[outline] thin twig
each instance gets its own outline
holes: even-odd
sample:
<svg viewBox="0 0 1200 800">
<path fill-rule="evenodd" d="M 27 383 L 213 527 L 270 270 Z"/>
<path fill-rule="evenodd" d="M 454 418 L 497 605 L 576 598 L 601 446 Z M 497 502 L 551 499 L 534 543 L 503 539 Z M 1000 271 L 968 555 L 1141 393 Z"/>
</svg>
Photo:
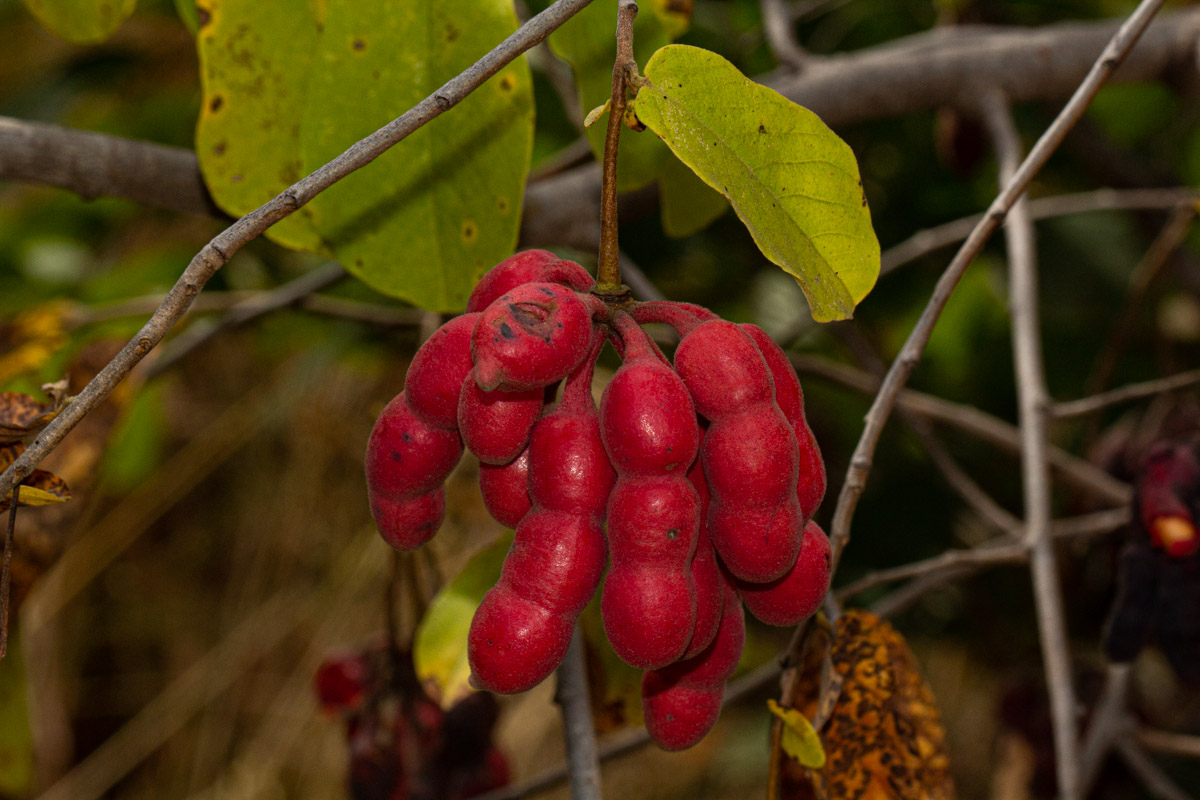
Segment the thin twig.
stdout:
<svg viewBox="0 0 1200 800">
<path fill-rule="evenodd" d="M 638 13 L 637 0 L 620 0 L 616 29 L 617 51 L 612 74 L 612 88 L 603 156 L 603 169 L 601 199 L 601 231 L 597 270 L 597 289 L 607 293 L 617 293 L 621 285 L 618 233 L 617 175 L 619 139 L 627 103 L 627 87 L 630 77 L 636 73 L 637 67 L 633 54 L 633 23 Z"/>
<path fill-rule="evenodd" d="M 808 55 L 800 45 L 795 36 L 792 12 L 785 0 L 759 0 L 764 33 L 767 43 L 777 60 L 782 64 L 798 70 L 803 67 Z"/>
<path fill-rule="evenodd" d="M 1039 318 L 1038 267 L 1034 230 L 1025 199 L 1018 197 L 1009 212 L 1005 229 L 1009 268 L 1009 302 L 1022 443 L 1021 463 L 1026 532 L 1024 540 L 1029 549 L 1037 618 L 1050 701 L 1059 791 L 1064 800 L 1081 798 L 1079 752 L 1075 712 L 1075 694 L 1065 618 L 1055 550 L 1050 534 L 1051 508 L 1051 482 L 1047 446 L 1048 411 L 1050 399 L 1045 379 Z M 998 157 L 1001 183 L 1010 182 L 1021 161 L 1021 143 L 1007 100 L 996 90 L 981 95 L 982 117 Z"/>
<path fill-rule="evenodd" d="M 11 565 L 15 534 L 15 524 L 19 502 L 20 484 L 12 489 L 5 542 L 2 567 L 0 567 L 0 661 L 4 658 L 7 653 L 11 584 Z"/>
<path fill-rule="evenodd" d="M 0 476 L 0 496 L 6 495 L 18 481 L 28 476 L 35 466 L 62 441 L 69 431 L 116 387 L 187 311 L 195 297 L 213 275 L 237 250 L 347 175 L 368 164 L 416 130 L 459 103 L 485 81 L 569 19 L 592 0 L 559 0 L 528 22 L 475 63 L 397 119 L 347 149 L 343 154 L 288 188 L 266 204 L 247 214 L 208 243 L 192 260 L 160 306 L 134 338 L 85 387 Z"/>
<path fill-rule="evenodd" d="M 1138 728 L 1135 733 L 1139 741 L 1143 746 L 1150 750 L 1166 754 L 1200 759 L 1200 736 L 1182 734 L 1146 728 Z"/>
<path fill-rule="evenodd" d="M 1158 800 L 1193 800 L 1193 796 L 1181 788 L 1154 763 L 1136 741 L 1126 738 L 1119 738 L 1115 743 L 1116 750 L 1127 766 L 1142 782 L 1144 787 Z"/>
<path fill-rule="evenodd" d="M 1181 205 L 1200 201 L 1200 190 L 1187 188 L 1145 189 L 1126 189 L 1105 188 L 1086 192 L 1043 197 L 1029 200 L 1029 212 L 1034 221 L 1100 211 L 1133 210 L 1156 210 L 1169 211 Z M 921 257 L 966 239 L 983 218 L 981 214 L 966 217 L 918 232 L 887 250 L 881 255 L 881 276 Z"/>
<path fill-rule="evenodd" d="M 1018 428 L 977 408 L 957 403 L 910 389 L 902 389 L 898 396 L 897 407 L 969 433 L 1012 453 L 1019 453 L 1021 447 L 1020 432 Z M 1063 479 L 1078 490 L 1115 504 L 1128 503 L 1133 493 L 1130 487 L 1092 464 L 1057 447 L 1051 446 L 1049 453 L 1051 465 Z M 790 354 L 789 358 L 798 372 L 819 376 L 864 393 L 875 393 L 881 385 L 879 379 L 862 370 L 821 357 L 808 355 Z"/>
<path fill-rule="evenodd" d="M 926 307 L 891 368 L 866 418 L 866 424 L 851 459 L 835 510 L 831 531 L 831 565 L 834 570 L 850 537 L 850 527 L 856 505 L 863 491 L 880 435 L 899 393 L 919 359 L 941 312 L 959 279 L 1036 174 L 1043 166 L 1090 103 L 1091 99 L 1120 63 L 1163 4 L 1164 0 L 1142 0 L 1137 9 L 1118 29 L 1062 111 L 1037 142 L 1024 161 L 993 202 L 939 280 Z"/>
<path fill-rule="evenodd" d="M 545 771 L 526 780 L 481 795 L 475 800 L 514 800 L 550 789 L 563 782 L 569 776 L 566 764 Z M 780 674 L 779 659 L 772 659 L 754 670 L 729 683 L 723 695 L 722 708 L 726 708 L 763 689 Z M 605 762 L 635 752 L 651 742 L 650 737 L 644 727 L 639 726 L 622 731 L 607 738 L 599 747 L 599 760 Z"/>
<path fill-rule="evenodd" d="M 222 333 L 241 326 L 270 313 L 299 303 L 307 297 L 344 279 L 348 275 L 339 264 L 331 262 L 311 270 L 297 278 L 268 291 L 261 292 L 232 306 L 223 318 L 216 324 L 193 326 L 175 338 L 147 370 L 147 379 L 165 373 Z"/>
<path fill-rule="evenodd" d="M 1200 384 L 1200 368 L 1157 379 L 1128 385 L 1078 400 L 1058 403 L 1051 408 L 1051 416 L 1055 419 L 1062 419 L 1089 414 L 1116 405 L 1145 398 L 1158 396 L 1165 393 Z"/>
<path fill-rule="evenodd" d="M 1138 313 L 1150 287 L 1167 264 L 1170 258 L 1183 244 L 1191 230 L 1197 214 L 1196 204 L 1182 203 L 1175 208 L 1159 233 L 1130 275 L 1128 290 L 1120 312 L 1097 356 L 1092 372 L 1085 384 L 1087 394 L 1097 393 L 1105 389 L 1114 372 L 1137 320 Z"/>
<path fill-rule="evenodd" d="M 1127 696 L 1132 674 L 1132 664 L 1108 664 L 1104 687 L 1092 713 L 1081 750 L 1081 796 L 1087 796 L 1098 775 L 1115 737 L 1126 734 L 1128 726 L 1126 711 Z"/>
<path fill-rule="evenodd" d="M 577 625 L 567 653 L 557 672 L 558 684 L 555 698 L 562 708 L 567 756 L 567 765 L 573 800 L 599 800 L 602 796 L 598 752 L 586 674 L 583 630 Z"/>
</svg>

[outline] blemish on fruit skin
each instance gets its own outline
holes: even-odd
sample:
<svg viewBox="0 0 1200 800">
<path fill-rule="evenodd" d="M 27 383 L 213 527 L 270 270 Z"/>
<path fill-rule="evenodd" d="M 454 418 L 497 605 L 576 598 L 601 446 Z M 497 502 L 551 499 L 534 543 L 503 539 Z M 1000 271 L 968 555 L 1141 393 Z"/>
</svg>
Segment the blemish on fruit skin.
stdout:
<svg viewBox="0 0 1200 800">
<path fill-rule="evenodd" d="M 500 326 L 500 332 L 502 337 L 509 340 L 516 339 L 517 335 L 513 330 L 506 322 L 502 322 Z"/>
<path fill-rule="evenodd" d="M 678 534 L 678 529 L 671 529 L 667 531 L 667 538 L 669 541 L 673 541 L 677 538 Z"/>
</svg>

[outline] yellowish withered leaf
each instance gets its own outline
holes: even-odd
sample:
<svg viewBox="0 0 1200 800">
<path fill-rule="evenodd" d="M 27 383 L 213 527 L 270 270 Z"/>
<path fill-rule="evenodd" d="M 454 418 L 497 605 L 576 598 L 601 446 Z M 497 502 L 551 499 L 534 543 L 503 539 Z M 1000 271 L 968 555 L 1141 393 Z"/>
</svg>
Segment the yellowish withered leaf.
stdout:
<svg viewBox="0 0 1200 800">
<path fill-rule="evenodd" d="M 821 744 L 820 738 L 807 718 L 796 709 L 784 709 L 772 699 L 768 699 L 768 707 L 772 714 L 779 718 L 784 723 L 781 745 L 784 752 L 790 757 L 804 766 L 819 769 L 825 765 L 825 754 Z"/>
<path fill-rule="evenodd" d="M 933 694 L 919 674 L 917 662 L 901 635 L 883 620 L 865 611 L 849 610 L 838 619 L 832 646 L 808 648 L 794 710 L 808 719 L 816 716 L 822 693 L 821 666 L 827 651 L 833 670 L 842 680 L 830 717 L 818 731 L 827 761 L 822 768 L 808 768 L 789 762 L 785 764 L 781 796 L 793 800 L 821 797 L 827 800 L 952 800 L 955 796 L 943 729 Z M 824 681 L 827 694 L 831 681 Z"/>
</svg>

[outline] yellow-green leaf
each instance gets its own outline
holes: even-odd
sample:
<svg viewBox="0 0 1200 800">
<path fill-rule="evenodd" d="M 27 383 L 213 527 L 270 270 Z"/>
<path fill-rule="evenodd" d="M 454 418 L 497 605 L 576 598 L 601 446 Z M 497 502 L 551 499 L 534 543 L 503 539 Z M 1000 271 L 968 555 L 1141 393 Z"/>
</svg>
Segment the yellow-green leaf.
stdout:
<svg viewBox="0 0 1200 800">
<path fill-rule="evenodd" d="M 768 709 L 783 722 L 783 732 L 781 740 L 781 747 L 787 755 L 807 768 L 820 769 L 825 765 L 825 754 L 819 736 L 807 718 L 796 709 L 784 709 L 773 700 L 768 699 Z"/>
<path fill-rule="evenodd" d="M 581 109 L 593 109 L 611 99 L 613 65 L 616 54 L 615 28 L 617 17 L 618 0 L 595 0 L 549 36 L 549 43 L 554 53 L 571 65 L 579 95 Z M 651 183 L 658 175 L 668 156 L 666 149 L 656 137 L 624 130 L 620 138 L 617 175 L 619 192 L 630 191 Z M 634 56 L 640 64 L 659 48 L 671 42 L 661 15 L 644 8 L 634 22 Z M 585 134 L 597 159 L 602 155 L 606 131 L 605 126 L 595 125 L 586 129 Z"/>
<path fill-rule="evenodd" d="M 469 692 L 470 669 L 467 656 L 467 636 L 472 618 L 483 597 L 499 578 L 504 559 L 512 542 L 513 534 L 509 531 L 491 545 L 472 556 L 461 572 L 437 593 L 415 631 L 413 651 L 413 660 L 417 674 L 431 696 L 447 709 Z"/>
<path fill-rule="evenodd" d="M 646 86 L 641 87 L 634 102 L 637 118 L 667 142 L 673 152 L 709 185 L 727 197 L 766 257 L 793 276 L 807 295 L 814 320 L 846 319 L 874 285 L 879 269 L 879 246 L 873 230 L 853 151 L 814 114 L 770 89 L 750 81 L 723 57 L 699 48 L 673 44 L 657 51 L 645 67 Z"/>
<path fill-rule="evenodd" d="M 284 4 L 247 0 L 199 0 L 196 4 L 200 24 L 197 41 L 201 72 L 202 100 L 195 144 L 201 171 L 215 203 L 232 216 L 242 216 L 268 201 L 306 174 L 302 163 L 300 133 L 314 57 L 324 19 L 324 0 L 305 0 Z M 271 227 L 265 235 L 283 246 L 323 253 L 323 244 L 311 222 L 311 208 L 305 207 Z"/>
<path fill-rule="evenodd" d="M 23 0 L 24 4 L 42 26 L 61 38 L 77 44 L 93 44 L 107 39 L 132 13 L 136 5 L 136 0 Z"/>
<path fill-rule="evenodd" d="M 532 78 L 523 57 L 505 67 L 454 109 L 419 130 L 364 169 L 347 177 L 310 203 L 316 228 L 341 264 L 376 288 L 431 310 L 461 310 L 472 287 L 486 270 L 513 252 L 517 239 L 524 185 L 532 154 L 533 128 Z M 356 0 L 327 0 L 326 26 L 318 47 L 301 136 L 305 167 L 315 169 L 432 93 L 517 29 L 512 0 L 391 0 L 367 3 Z"/>
<path fill-rule="evenodd" d="M 729 205 L 725 198 L 702 181 L 691 169 L 675 158 L 667 158 L 659 178 L 659 190 L 661 209 L 661 219 L 664 232 L 668 237 L 681 238 L 686 237 L 704 229 L 728 209 Z"/>
</svg>

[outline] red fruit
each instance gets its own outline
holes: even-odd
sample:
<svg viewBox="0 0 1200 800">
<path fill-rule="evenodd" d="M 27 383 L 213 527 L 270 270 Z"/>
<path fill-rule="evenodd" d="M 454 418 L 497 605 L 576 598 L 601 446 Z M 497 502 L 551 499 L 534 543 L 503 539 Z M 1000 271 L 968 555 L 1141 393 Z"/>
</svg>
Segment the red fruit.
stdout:
<svg viewBox="0 0 1200 800">
<path fill-rule="evenodd" d="M 744 615 L 736 593 L 730 585 L 724 584 L 724 608 L 718 633 L 712 644 L 699 655 L 663 668 L 646 672 L 642 684 L 643 709 L 647 731 L 656 743 L 668 750 L 681 750 L 693 746 L 713 727 L 719 715 L 725 683 L 736 669 L 745 641 Z"/>
<path fill-rule="evenodd" d="M 698 412 L 710 420 L 701 448 L 701 458 L 712 499 L 706 521 L 710 540 L 726 565 L 739 579 L 755 582 L 769 582 L 782 576 L 794 562 L 800 546 L 805 518 L 796 495 L 800 457 L 794 431 L 775 401 L 773 376 L 756 344 L 745 331 L 734 324 L 720 320 L 701 323 L 682 339 L 675 356 L 675 367 L 691 393 Z"/>
<path fill-rule="evenodd" d="M 627 351 L 626 360 L 605 389 L 600 404 L 601 426 L 605 447 L 614 466 L 620 473 L 634 475 L 664 474 L 676 471 L 683 475 L 696 458 L 700 439 L 694 407 L 686 386 L 670 367 L 643 351 L 642 357 L 634 357 Z"/>
<path fill-rule="evenodd" d="M 407 404 L 405 394 L 401 393 L 386 406 L 377 419 L 368 441 L 365 467 L 369 490 L 392 499 L 405 499 L 429 492 L 441 485 L 461 455 L 462 447 L 458 434 L 430 426 L 418 417 Z"/>
<path fill-rule="evenodd" d="M 799 449 L 799 467 L 797 493 L 805 519 L 810 519 L 823 499 L 826 489 L 826 475 L 824 465 L 817 442 L 805 419 L 803 394 L 799 380 L 788 358 L 780 346 L 760 328 L 751 324 L 741 324 L 741 328 L 748 334 L 758 347 L 771 372 L 775 389 L 775 401 L 794 431 Z"/>
<path fill-rule="evenodd" d="M 1138 519 L 1154 545 L 1173 557 L 1186 557 L 1196 552 L 1200 543 L 1195 519 L 1189 506 L 1200 493 L 1200 467 L 1192 443 L 1161 443 L 1151 450 L 1137 478 L 1135 486 L 1135 503 Z"/>
<path fill-rule="evenodd" d="M 516 459 L 505 465 L 495 465 L 484 463 L 480 464 L 479 483 L 485 506 L 494 519 L 506 527 L 515 529 L 531 507 L 528 491 L 529 452 L 527 448 Z"/>
<path fill-rule="evenodd" d="M 410 550 L 418 548 L 434 536 L 439 529 L 445 513 L 445 489 L 439 486 L 436 490 L 415 497 L 402 500 L 393 500 L 381 494 L 370 493 L 370 508 L 380 534 L 389 545 L 398 550 Z"/>
<path fill-rule="evenodd" d="M 461 383 L 461 393 L 458 403 L 458 423 L 464 444 L 481 462 L 499 465 L 509 463 L 526 448 L 534 424 L 540 415 L 543 407 L 543 389 L 537 388 L 525 392 L 483 391 L 471 377 Z"/>
<path fill-rule="evenodd" d="M 698 530 L 696 550 L 691 565 L 691 573 L 696 596 L 696 622 L 692 637 L 683 658 L 690 658 L 697 655 L 711 643 L 716 635 L 722 614 L 723 602 L 723 581 L 715 552 L 709 539 L 705 522 L 709 504 L 709 494 L 701 463 L 697 460 L 688 474 L 688 478 L 697 492 L 700 502 L 700 524 Z"/>
<path fill-rule="evenodd" d="M 770 373 L 757 347 L 747 334 L 736 324 L 721 319 L 700 324 L 681 340 L 674 357 L 675 369 L 688 387 L 698 413 L 708 419 L 721 417 L 755 404 L 769 402 L 773 397 L 773 386 Z"/>
<path fill-rule="evenodd" d="M 483 311 L 472 336 L 472 352 L 475 380 L 482 390 L 521 391 L 542 388 L 568 375 L 583 359 L 590 347 L 592 330 L 591 307 L 583 297 L 570 289 L 552 283 L 529 283 L 517 287 L 496 300 Z"/>
<path fill-rule="evenodd" d="M 613 489 L 608 503 L 608 541 L 612 565 L 604 584 L 601 606 L 605 630 L 616 654 L 633 667 L 648 669 L 662 667 L 681 658 L 693 638 L 696 602 L 690 567 L 700 524 L 700 509 L 697 494 L 685 476 L 633 477 L 621 476 Z"/>
<path fill-rule="evenodd" d="M 657 350 L 629 314 L 616 316 L 616 328 L 624 344 L 625 361 L 604 392 L 601 404 L 601 427 L 604 444 L 619 477 L 608 501 L 608 540 L 611 568 L 605 583 L 601 607 L 606 632 L 616 654 L 632 666 L 645 669 L 661 667 L 682 657 L 694 635 L 696 602 L 691 567 L 701 520 L 700 499 L 686 474 L 697 453 L 700 431 L 687 389 L 673 371 L 658 359 Z"/>
<path fill-rule="evenodd" d="M 483 276 L 470 295 L 466 308 L 467 312 L 481 311 L 501 296 L 523 284 L 538 282 L 560 283 L 579 291 L 585 291 L 594 285 L 594 279 L 578 264 L 561 258 L 544 249 L 519 252 L 499 263 Z"/>
<path fill-rule="evenodd" d="M 529 497 L 533 507 L 520 521 L 498 584 L 486 595 L 473 620 L 468 638 L 468 656 L 475 685 L 493 692 L 512 693 L 529 690 L 552 672 L 566 653 L 579 614 L 593 594 L 603 572 L 605 557 L 603 526 L 605 503 L 616 476 L 603 451 L 596 411 L 590 395 L 592 363 L 603 341 L 603 332 L 598 330 L 583 366 L 571 375 L 558 408 L 535 425 L 529 448 Z"/>
<path fill-rule="evenodd" d="M 713 546 L 730 572 L 740 579 L 758 583 L 765 583 L 783 576 L 793 565 L 800 549 L 804 525 L 802 513 L 796 498 L 792 494 L 786 501 L 775 507 L 743 507 L 728 503 L 710 505 L 707 531 Z M 771 576 L 764 580 L 743 576 Z"/>
<path fill-rule="evenodd" d="M 365 698 L 367 685 L 371 678 L 370 670 L 364 658 L 360 654 L 346 657 L 328 659 L 319 666 L 314 677 L 314 683 L 319 702 L 326 712 L 341 712 L 354 711 L 360 708 Z"/>
<path fill-rule="evenodd" d="M 805 528 L 801 550 L 793 567 L 785 576 L 769 584 L 752 584 L 737 580 L 736 585 L 745 607 L 758 619 L 766 624 L 778 626 L 793 626 L 815 613 L 820 607 L 828 591 L 830 582 L 830 547 L 826 534 L 811 520 Z"/>
<path fill-rule="evenodd" d="M 465 314 L 451 320 L 443 325 L 419 348 L 410 365 L 405 378 L 405 394 L 408 404 L 419 417 L 432 426 L 454 431 L 458 430 L 458 408 L 460 391 L 471 368 L 470 338 L 479 314 Z"/>
</svg>

